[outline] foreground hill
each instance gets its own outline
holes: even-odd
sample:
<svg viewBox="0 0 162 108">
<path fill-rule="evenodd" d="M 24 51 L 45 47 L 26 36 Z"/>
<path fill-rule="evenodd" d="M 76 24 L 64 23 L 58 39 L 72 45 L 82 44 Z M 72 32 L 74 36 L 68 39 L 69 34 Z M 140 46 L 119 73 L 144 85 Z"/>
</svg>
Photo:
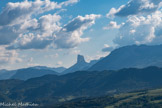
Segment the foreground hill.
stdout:
<svg viewBox="0 0 162 108">
<path fill-rule="evenodd" d="M 127 46 L 116 49 L 115 50 L 111 52 L 111 54 L 101 60 L 90 68 L 89 70 L 93 71 L 110 70 L 115 70 L 125 68 L 135 67 L 136 68 L 142 68 L 150 66 L 157 66 L 162 67 L 162 45 L 158 45 L 150 46 L 144 45 L 136 46 L 138 45 L 133 45 L 131 46 Z"/>
<path fill-rule="evenodd" d="M 60 104 L 53 106 L 55 105 L 48 106 L 48 108 L 50 107 L 59 108 L 161 108 L 162 106 L 162 89 L 155 89 L 153 90 L 144 90 L 133 92 L 128 93 L 124 93 L 112 96 L 107 96 L 95 98 L 86 98 L 88 99 L 82 98 L 78 99 L 67 102 Z"/>
<path fill-rule="evenodd" d="M 0 84 L 4 84 L 5 85 L 4 89 L 2 85 L 1 87 L 2 91 L 0 92 L 4 93 L 6 90 L 5 88 L 8 88 L 7 91 L 9 92 L 5 93 L 5 96 L 14 101 L 26 101 L 35 102 L 45 105 L 43 104 L 48 104 L 61 102 L 77 98 L 84 97 L 89 97 L 105 95 L 111 94 L 110 95 L 123 92 L 128 92 L 133 90 L 137 90 L 151 88 L 162 87 L 162 68 L 154 67 L 147 67 L 149 68 L 140 69 L 132 68 L 128 69 L 124 69 L 117 71 L 81 71 L 73 73 L 60 76 L 54 75 L 47 75 L 42 77 L 34 78 L 30 79 L 26 81 L 21 81 L 21 83 L 12 85 L 12 89 L 6 86 L 11 86 L 7 84 L 8 80 L 5 81 L 5 84 L 4 83 L 3 81 L 0 81 Z M 14 80 L 11 82 L 14 83 Z"/>
</svg>

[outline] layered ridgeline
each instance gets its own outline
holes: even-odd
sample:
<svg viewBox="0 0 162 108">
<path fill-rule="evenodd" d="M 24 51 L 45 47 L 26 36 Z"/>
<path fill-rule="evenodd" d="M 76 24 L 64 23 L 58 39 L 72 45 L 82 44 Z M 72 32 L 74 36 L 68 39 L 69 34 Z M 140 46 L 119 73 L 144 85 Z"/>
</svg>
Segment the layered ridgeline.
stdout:
<svg viewBox="0 0 162 108">
<path fill-rule="evenodd" d="M 58 75 L 65 70 L 67 69 L 63 67 L 54 68 L 43 66 L 36 66 L 34 67 L 25 68 L 14 70 L 0 70 L 0 80 L 11 79 L 15 79 L 26 80 L 32 78 L 39 77 L 50 74 Z"/>
<path fill-rule="evenodd" d="M 10 79 L 15 73 L 16 75 L 16 70 L 9 70 L 11 71 L 3 69 L 1 70 L 0 71 L 0 80 Z"/>
<path fill-rule="evenodd" d="M 39 70 L 43 69 L 46 70 L 50 70 L 54 71 L 58 73 L 61 73 L 67 69 L 64 67 L 59 67 L 55 68 L 43 66 L 35 66 L 30 68 L 37 69 L 41 69 Z"/>
<path fill-rule="evenodd" d="M 149 68 L 140 69 L 132 68 L 128 69 L 124 69 L 117 71 L 82 71 L 64 75 L 60 76 L 54 75 L 47 75 L 42 77 L 34 78 L 24 81 L 12 80 L 0 81 L 1 89 L 0 93 L 4 96 L 6 97 L 1 98 L 15 101 L 34 102 L 42 104 L 48 104 L 67 101 L 68 100 L 74 99 L 82 97 L 89 97 L 105 95 L 118 93 L 131 91 L 134 90 L 146 89 L 151 88 L 162 87 L 162 68 L 154 67 L 147 67 Z"/>
<path fill-rule="evenodd" d="M 71 73 L 73 72 L 86 70 L 93 71 L 112 70 L 116 70 L 124 68 L 129 68 L 133 67 L 138 68 L 143 68 L 149 66 L 156 66 L 161 67 L 162 65 L 162 45 L 158 45 L 152 46 L 143 45 L 137 46 L 138 45 L 133 45 L 131 46 L 127 46 L 116 49 L 110 53 L 111 54 L 106 57 L 98 60 L 93 60 L 89 62 L 89 63 L 85 61 L 84 57 L 82 55 L 78 55 L 76 64 L 72 65 L 71 67 L 67 69 L 63 67 L 56 68 L 52 68 L 43 66 L 30 67 L 30 68 L 14 70 L 13 71 L 3 70 L 0 71 L 0 79 L 9 79 L 11 78 L 25 80 L 36 77 L 38 77 L 49 74 L 60 75 Z"/>
<path fill-rule="evenodd" d="M 60 74 L 56 72 L 55 71 L 46 69 L 32 68 L 27 68 L 25 69 L 21 69 L 17 70 L 15 74 L 11 77 L 9 78 L 11 79 L 15 79 L 26 80 L 32 78 L 39 77 L 50 74 L 52 75 L 56 75 Z"/>
<path fill-rule="evenodd" d="M 78 55 L 77 58 L 77 62 L 73 65 L 61 73 L 63 74 L 72 73 L 73 72 L 87 70 L 88 69 L 93 65 L 102 59 L 101 57 L 99 60 L 93 60 L 89 62 L 89 63 L 85 61 L 84 56 L 80 55 Z"/>
<path fill-rule="evenodd" d="M 38 77 L 50 74 L 59 75 L 61 75 L 73 72 L 84 70 L 86 70 L 99 61 L 100 60 L 93 60 L 89 62 L 89 63 L 85 61 L 84 56 L 80 55 L 78 55 L 77 59 L 77 63 L 73 65 L 69 68 L 67 69 L 63 67 L 54 68 L 43 66 L 38 66 L 26 68 L 24 68 L 16 70 L 0 70 L 0 80 L 9 79 L 15 79 L 26 80 L 32 78 Z"/>
<path fill-rule="evenodd" d="M 138 68 L 143 68 L 149 66 L 155 66 L 162 67 L 162 45 L 158 45 L 150 46 L 144 45 L 136 46 L 138 45 L 134 45 L 130 46 L 127 46 L 116 49 L 110 53 L 111 54 L 101 60 L 90 68 L 89 70 L 93 71 L 95 70 L 99 71 L 104 70 L 115 70 L 125 68 L 135 67 Z"/>
</svg>

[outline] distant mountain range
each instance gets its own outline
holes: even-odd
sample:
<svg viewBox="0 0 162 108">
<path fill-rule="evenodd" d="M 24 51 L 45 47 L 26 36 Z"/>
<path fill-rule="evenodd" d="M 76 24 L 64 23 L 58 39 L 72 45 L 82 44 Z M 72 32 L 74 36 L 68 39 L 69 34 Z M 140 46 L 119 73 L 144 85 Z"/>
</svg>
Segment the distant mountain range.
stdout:
<svg viewBox="0 0 162 108">
<path fill-rule="evenodd" d="M 162 67 L 162 45 L 146 46 L 148 45 L 133 45 L 131 46 L 127 46 L 116 49 L 109 54 L 111 55 L 109 55 L 98 62 L 92 66 L 89 70 L 93 71 L 110 70 L 116 70 L 124 68 L 128 68 L 133 67 L 138 68 L 142 68 L 150 66 L 155 66 Z"/>
<path fill-rule="evenodd" d="M 15 79 L 26 80 L 32 78 L 38 77 L 50 74 L 58 75 L 63 71 L 67 69 L 63 67 L 54 68 L 43 66 L 36 66 L 34 67 L 25 68 L 14 70 L 4 70 L 6 69 L 0 70 L 0 80 L 11 79 Z"/>
<path fill-rule="evenodd" d="M 26 80 L 32 78 L 39 77 L 50 74 L 52 75 L 55 74 L 53 75 L 58 75 L 58 73 L 52 70 L 45 69 L 33 68 L 28 68 L 24 69 L 21 69 L 17 70 L 15 74 L 11 77 L 9 78 L 11 79 L 15 79 Z"/>
<path fill-rule="evenodd" d="M 48 75 L 41 77 L 33 78 L 26 81 L 16 80 L 10 80 L 0 81 L 1 90 L 0 93 L 6 96 L 4 97 L 1 98 L 6 99 L 7 99 L 15 101 L 34 102 L 42 104 L 48 104 L 60 102 L 72 99 L 83 97 L 89 97 L 105 95 L 117 93 L 126 92 L 134 90 L 146 89 L 151 88 L 162 87 L 162 68 L 154 67 L 147 67 L 149 68 L 139 69 L 133 68 L 118 70 L 120 71 L 81 71 L 69 74 L 59 76 L 55 75 Z"/>
<path fill-rule="evenodd" d="M 60 73 L 66 70 L 66 68 L 64 67 L 60 67 L 54 68 L 43 66 L 34 66 L 36 67 L 32 67 L 30 68 L 36 69 L 40 69 L 41 70 L 42 69 L 56 71 L 54 72 Z"/>
<path fill-rule="evenodd" d="M 7 70 L 3 69 L 4 70 L 0 70 L 0 80 L 10 79 L 15 73 L 16 75 L 16 70 L 9 70 L 11 71 Z"/>
<path fill-rule="evenodd" d="M 148 45 L 133 45 L 131 46 L 127 46 L 116 49 L 113 51 L 106 57 L 99 60 L 95 60 L 87 63 L 82 55 L 78 55 L 77 59 L 77 63 L 67 69 L 63 68 L 58 68 L 57 73 L 55 68 L 50 68 L 42 66 L 39 66 L 21 69 L 11 71 L 5 70 L 0 70 L 0 79 L 11 79 L 9 80 L 0 80 L 0 101 L 12 101 L 35 102 L 44 105 L 51 104 L 68 101 L 74 99 L 84 98 L 91 97 L 106 95 L 110 95 L 118 93 L 123 93 L 136 90 L 155 88 L 162 87 L 162 45 L 146 46 Z"/>
<path fill-rule="evenodd" d="M 17 79 L 26 80 L 31 78 L 38 77 L 50 74 L 58 75 L 62 75 L 78 71 L 86 71 L 86 70 L 90 71 L 94 71 L 113 70 L 117 70 L 125 68 L 142 68 L 150 66 L 155 66 L 162 67 L 162 45 L 146 46 L 148 45 L 130 45 L 132 46 L 127 46 L 119 48 L 118 48 L 113 51 L 107 56 L 98 60 L 93 60 L 89 62 L 89 63 L 85 61 L 84 56 L 80 55 L 78 55 L 77 60 L 77 62 L 69 68 L 65 69 L 67 68 L 62 67 L 54 68 L 43 66 L 38 66 L 21 69 L 15 70 L 9 70 L 11 71 L 5 70 L 0 70 L 0 78 L 1 80 L 8 79 Z"/>
</svg>

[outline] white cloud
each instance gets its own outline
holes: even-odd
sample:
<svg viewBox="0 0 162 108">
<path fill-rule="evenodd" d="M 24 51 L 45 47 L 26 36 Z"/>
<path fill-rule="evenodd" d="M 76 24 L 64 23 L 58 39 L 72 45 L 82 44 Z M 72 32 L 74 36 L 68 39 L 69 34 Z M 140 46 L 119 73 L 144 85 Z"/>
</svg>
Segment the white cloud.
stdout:
<svg viewBox="0 0 162 108">
<path fill-rule="evenodd" d="M 161 30 L 162 18 L 162 11 L 160 10 L 161 11 L 156 11 L 156 12 L 146 16 L 147 17 L 141 16 L 133 16 L 129 17 L 125 24 L 124 25 L 120 27 L 118 35 L 113 42 L 121 46 L 133 44 L 158 44 L 162 43 L 162 34 Z"/>
<path fill-rule="evenodd" d="M 122 25 L 124 24 L 118 25 L 117 22 L 113 21 L 109 21 L 111 22 L 107 25 L 109 26 L 103 27 L 104 30 L 115 29 L 119 29 L 121 25 Z"/>
<path fill-rule="evenodd" d="M 114 16 L 125 17 L 129 16 L 130 15 L 145 14 L 149 14 L 156 11 L 159 7 L 161 0 L 131 0 L 125 5 L 123 5 L 118 8 L 119 9 L 112 8 L 107 15 L 107 17 L 109 17 L 113 18 Z"/>
<path fill-rule="evenodd" d="M 52 59 L 60 57 L 59 56 L 59 54 L 57 53 L 55 54 L 49 55 L 45 55 L 45 58 L 49 58 Z"/>
<path fill-rule="evenodd" d="M 14 43 L 7 48 L 9 49 L 41 49 L 45 48 L 53 42 L 55 35 L 55 33 L 59 31 L 61 29 L 59 21 L 60 21 L 61 17 L 61 16 L 54 14 L 53 15 L 49 14 L 47 15 L 45 15 L 39 18 L 39 20 L 35 19 L 32 19 L 24 22 L 24 24 L 20 27 L 24 33 L 28 33 L 26 34 L 21 34 Z"/>
<path fill-rule="evenodd" d="M 26 30 L 29 30 L 29 33 L 25 34 L 21 34 L 15 41 L 15 42 L 8 47 L 8 49 L 42 49 L 46 48 L 50 45 L 54 44 L 56 48 L 73 48 L 77 46 L 77 45 L 81 43 L 89 40 L 89 38 L 81 38 L 81 34 L 82 35 L 84 30 L 95 23 L 95 19 L 101 16 L 99 15 L 93 15 L 95 14 L 89 15 L 84 16 L 86 17 L 78 16 L 78 17 L 73 19 L 72 21 L 67 24 L 62 28 L 61 29 L 60 24 L 59 22 L 61 18 L 60 16 L 55 14 L 53 15 L 50 14 L 40 17 L 38 21 L 34 19 L 28 22 L 26 22 L 20 27 Z M 32 23 L 30 22 L 34 22 L 34 24 Z"/>
<path fill-rule="evenodd" d="M 39 35 L 35 35 L 32 33 L 31 33 L 27 35 L 22 35 L 11 45 L 6 48 L 10 50 L 13 49 L 24 49 L 22 50 L 29 49 L 42 49 L 47 48 L 48 45 L 52 43 L 53 39 L 50 39 L 53 37 L 49 38 L 45 38 Z"/>
<path fill-rule="evenodd" d="M 4 47 L 0 47 L 1 52 L 0 55 L 0 63 L 1 65 L 6 64 L 12 64 L 17 62 L 21 62 L 23 60 L 17 56 L 19 56 L 17 52 L 14 50 L 10 51 L 6 50 L 5 49 Z"/>
<path fill-rule="evenodd" d="M 104 48 L 101 50 L 104 52 L 111 52 L 114 48 L 107 44 L 104 44 Z"/>
<path fill-rule="evenodd" d="M 45 12 L 56 9 L 60 9 L 61 10 L 63 6 L 65 6 L 73 4 L 78 2 L 78 0 L 68 0 L 64 2 L 58 3 L 53 1 L 47 0 L 38 0 L 32 1 L 24 0 L 26 1 L 18 2 L 14 3 L 10 2 L 4 7 L 0 13 L 0 36 L 1 40 L 0 41 L 0 45 L 7 45 L 11 44 L 12 45 L 8 47 L 11 49 L 38 49 L 45 48 L 51 43 L 51 38 L 55 37 L 54 36 L 54 32 L 55 32 L 59 31 L 61 27 L 59 22 L 61 18 L 62 17 L 56 14 L 56 13 L 52 15 L 51 14 L 45 15 L 37 19 L 37 15 L 42 14 Z M 24 39 L 22 36 L 25 36 L 25 37 L 29 42 L 30 43 L 22 44 L 21 44 Z M 29 38 L 32 36 L 26 36 L 32 34 L 33 34 L 34 38 L 32 38 L 33 40 L 26 38 L 29 37 Z M 33 44 L 35 41 L 35 48 Z M 44 47 L 43 45 L 44 43 Z M 39 47 L 40 44 L 40 48 Z"/>
<path fill-rule="evenodd" d="M 95 23 L 95 19 L 100 17 L 100 15 L 90 14 L 92 15 L 86 15 L 85 17 L 81 16 L 79 16 L 75 18 L 63 27 L 62 28 L 60 22 L 61 16 L 56 14 L 57 12 L 56 13 L 52 15 L 50 14 L 42 16 L 41 17 L 36 19 L 35 16 L 36 16 L 41 13 L 52 10 L 57 9 L 61 9 L 63 5 L 64 6 L 70 5 L 78 2 L 78 0 L 68 0 L 64 2 L 59 3 L 48 0 L 42 1 L 43 0 L 29 1 L 26 0 L 26 1 L 14 3 L 8 3 L 7 5 L 3 10 L 0 15 L 0 20 L 1 20 L 0 24 L 2 27 L 0 31 L 4 31 L 4 28 L 7 29 L 10 27 L 13 32 L 12 31 L 8 31 L 8 35 L 6 31 L 5 32 L 6 36 L 0 44 L 10 45 L 6 48 L 11 50 L 14 49 L 24 49 L 22 50 L 31 49 L 42 49 L 46 48 L 51 45 L 54 45 L 54 47 L 62 49 L 74 48 L 75 47 L 81 43 L 89 40 L 89 38 L 81 38 L 81 37 L 86 29 Z M 1 32 L 0 35 L 1 37 Z"/>
<path fill-rule="evenodd" d="M 67 0 L 69 1 L 62 2 L 61 5 L 65 5 L 65 6 L 76 3 L 80 0 Z"/>
<path fill-rule="evenodd" d="M 16 24 L 31 18 L 32 15 L 35 14 L 43 13 L 43 12 L 51 10 L 57 8 L 61 8 L 58 4 L 54 2 L 50 2 L 49 0 L 41 1 L 42 0 L 38 0 L 31 2 L 33 1 L 29 1 L 25 0 L 26 1 L 13 3 L 9 2 L 7 5 L 2 11 L 0 15 L 0 25 Z"/>
<path fill-rule="evenodd" d="M 118 26 L 116 22 L 110 22 L 110 24 L 106 27 L 104 29 L 118 28 L 118 32 L 117 35 L 113 41 L 113 42 L 119 46 L 123 46 L 133 44 L 161 44 L 162 42 L 162 31 L 161 33 L 162 27 L 162 8 L 161 10 L 162 5 L 160 4 L 162 4 L 161 0 L 131 0 L 125 5 L 123 5 L 118 8 L 119 9 L 112 8 L 107 15 L 108 18 L 113 18 L 117 16 L 120 17 L 125 17 L 127 18 L 126 22 Z"/>
<path fill-rule="evenodd" d="M 58 61 L 56 64 L 56 66 L 58 66 L 59 67 L 63 65 L 63 62 L 62 61 Z"/>
<path fill-rule="evenodd" d="M 40 64 L 36 63 L 27 63 L 27 67 L 30 67 L 41 66 Z"/>
<path fill-rule="evenodd" d="M 86 61 L 90 62 L 92 60 L 98 60 L 109 55 L 111 53 L 109 52 L 96 52 L 98 53 L 94 56 L 87 56 L 89 55 L 85 56 L 86 60 Z"/>
<path fill-rule="evenodd" d="M 108 12 L 106 16 L 108 17 L 106 18 L 109 18 L 113 19 L 114 18 L 116 13 L 120 11 L 122 7 L 123 8 L 124 6 L 123 4 L 122 6 L 121 5 L 119 9 L 111 8 L 109 12 L 109 14 Z"/>
<path fill-rule="evenodd" d="M 85 42 L 89 40 L 89 38 L 81 38 L 81 37 L 83 34 L 84 30 L 88 28 L 90 26 L 94 24 L 95 24 L 95 19 L 100 17 L 100 15 L 90 14 L 92 15 L 86 15 L 85 17 L 79 16 L 75 18 L 66 25 L 56 34 L 56 38 L 54 42 L 57 48 L 62 48 L 62 49 L 66 48 L 64 49 L 73 48 L 77 46 L 77 45 L 83 42 Z"/>
<path fill-rule="evenodd" d="M 18 2 L 14 3 L 9 2 L 5 8 L 4 6 L 4 8 L 0 14 L 0 25 L 1 25 L 16 24 L 20 23 L 28 19 L 32 19 L 31 18 L 32 15 L 36 15 L 52 10 L 56 9 L 60 9 L 62 6 L 66 6 L 71 4 L 76 3 L 79 1 L 77 0 L 70 0 L 63 2 L 62 1 L 59 5 L 57 2 L 55 2 L 48 0 L 40 0 L 30 1 L 26 0 L 22 2 Z"/>
</svg>

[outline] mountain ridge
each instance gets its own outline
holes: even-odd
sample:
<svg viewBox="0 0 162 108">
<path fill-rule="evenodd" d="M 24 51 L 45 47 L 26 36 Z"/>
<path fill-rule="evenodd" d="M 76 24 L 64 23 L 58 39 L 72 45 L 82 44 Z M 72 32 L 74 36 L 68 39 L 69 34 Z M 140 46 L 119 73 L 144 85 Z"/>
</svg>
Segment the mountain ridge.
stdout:
<svg viewBox="0 0 162 108">
<path fill-rule="evenodd" d="M 114 50 L 107 56 L 89 68 L 90 71 L 94 71 L 96 70 L 100 71 L 105 70 L 116 70 L 124 68 L 142 68 L 150 66 L 158 66 L 162 67 L 162 45 L 155 45 L 151 46 L 145 45 L 129 45 L 131 46 L 126 46 L 118 48 Z"/>
<path fill-rule="evenodd" d="M 80 71 L 63 75 L 59 76 L 55 75 L 47 75 L 40 77 L 28 79 L 13 87 L 9 90 L 9 94 L 5 95 L 8 97 L 12 100 L 34 101 L 35 102 L 41 103 L 45 101 L 47 102 L 46 104 L 51 102 L 55 103 L 59 102 L 60 99 L 71 97 L 77 98 L 82 97 L 91 97 L 96 96 L 109 95 L 119 93 L 128 92 L 134 90 L 148 89 L 153 88 L 162 87 L 162 79 L 161 81 L 162 73 L 162 68 L 161 68 L 153 66 L 141 69 L 134 68 L 122 69 L 117 71 L 111 70 L 107 71 Z M 0 80 L 0 84 L 4 84 Z"/>
</svg>

